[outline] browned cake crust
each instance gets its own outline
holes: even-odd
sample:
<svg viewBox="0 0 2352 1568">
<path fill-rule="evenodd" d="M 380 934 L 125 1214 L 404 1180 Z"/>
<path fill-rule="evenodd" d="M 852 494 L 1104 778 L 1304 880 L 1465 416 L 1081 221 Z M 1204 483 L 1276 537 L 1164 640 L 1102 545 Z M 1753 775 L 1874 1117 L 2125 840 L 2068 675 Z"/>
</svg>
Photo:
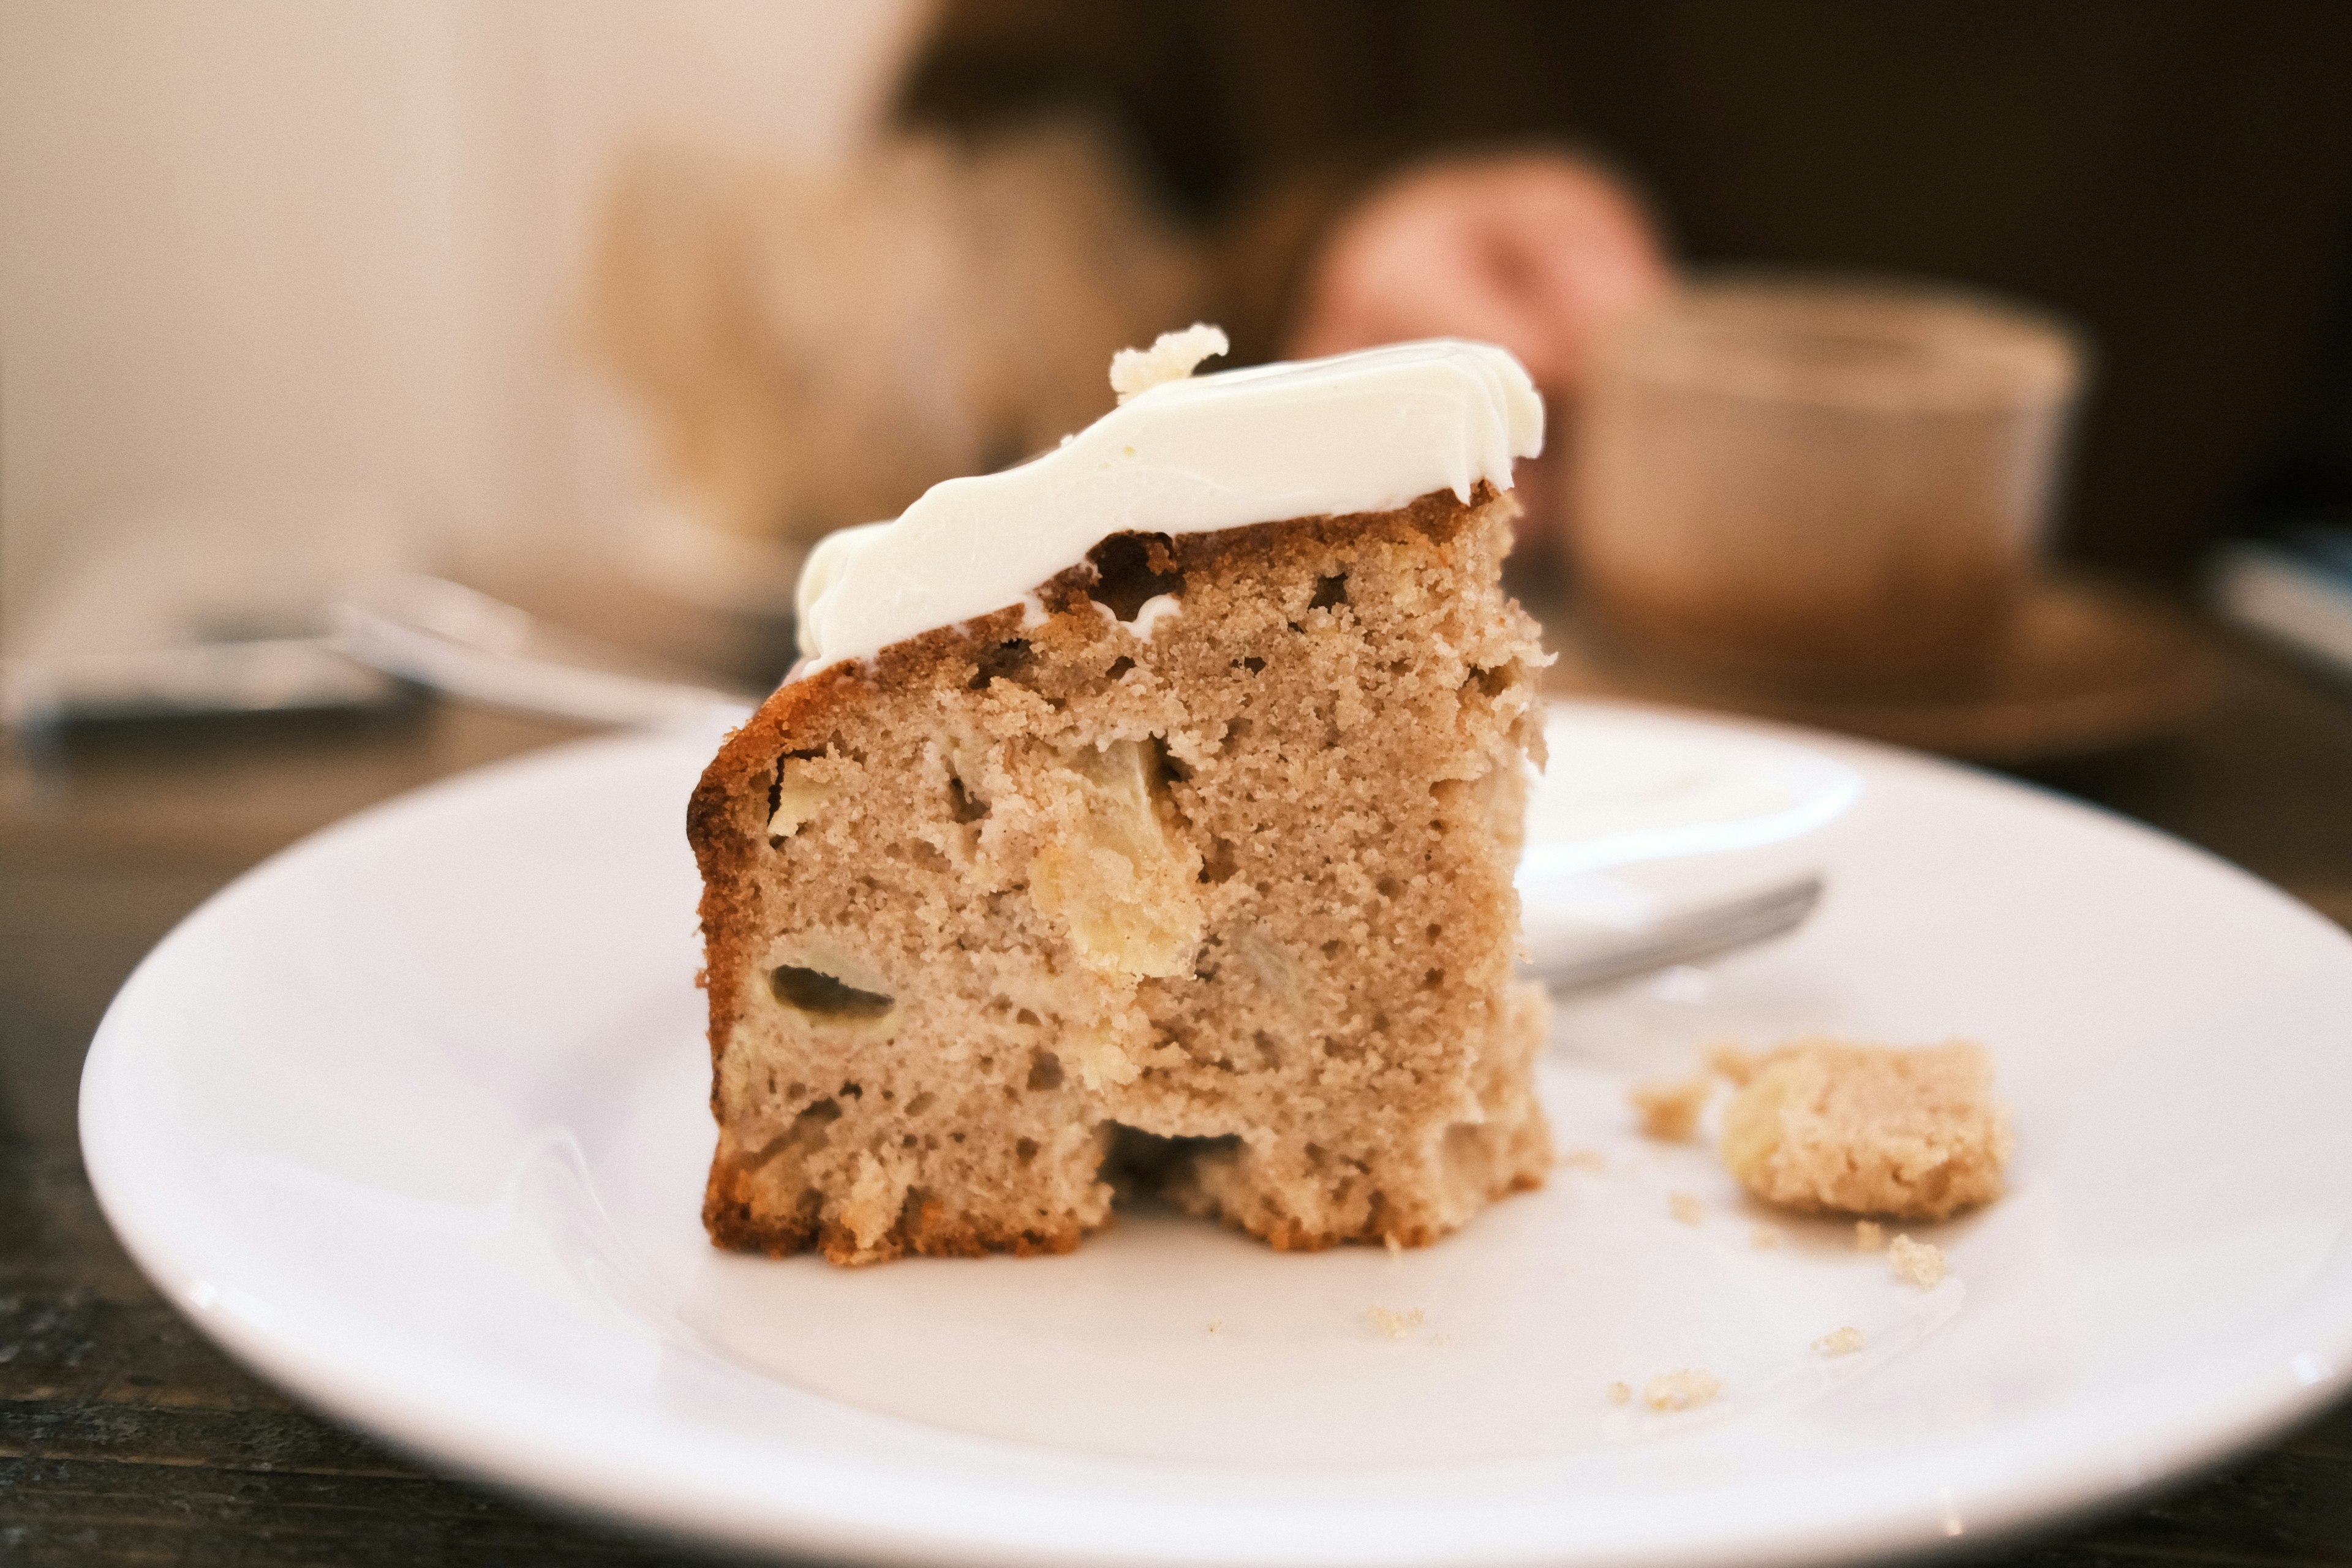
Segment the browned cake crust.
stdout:
<svg viewBox="0 0 2352 1568">
<path fill-rule="evenodd" d="M 1541 1184 L 1549 1145 L 1530 1079 L 1545 1021 L 1541 994 L 1512 982 L 1526 757 L 1540 758 L 1537 629 L 1498 586 L 1513 503 L 1483 486 L 1468 506 L 1441 491 L 1394 512 L 1303 519 L 1197 535 L 1114 535 L 1020 605 L 814 672 L 780 689 L 722 747 L 693 795 L 688 830 L 701 869 L 718 1142 L 703 1215 L 719 1245 L 857 1263 L 906 1254 L 1065 1251 L 1108 1219 L 1115 1183 L 1152 1184 L 1175 1203 L 1290 1248 L 1368 1239 L 1427 1244 L 1505 1192 Z"/>
</svg>

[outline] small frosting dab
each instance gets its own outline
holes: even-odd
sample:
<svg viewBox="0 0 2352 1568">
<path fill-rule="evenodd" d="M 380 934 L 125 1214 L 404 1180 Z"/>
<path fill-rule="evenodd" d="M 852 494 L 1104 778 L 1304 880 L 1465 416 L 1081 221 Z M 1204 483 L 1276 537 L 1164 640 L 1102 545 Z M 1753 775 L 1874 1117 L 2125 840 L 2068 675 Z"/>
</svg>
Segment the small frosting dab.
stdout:
<svg viewBox="0 0 2352 1568">
<path fill-rule="evenodd" d="M 811 668 L 872 655 L 892 643 L 1018 604 L 1111 533 L 1191 534 L 1300 517 L 1394 510 L 1433 491 L 1448 490 L 1466 502 L 1480 481 L 1509 489 L 1513 460 L 1542 450 L 1543 409 L 1526 371 L 1502 348 L 1452 339 L 1402 343 L 1339 356 L 1186 376 L 1168 369 L 1180 359 L 1196 364 L 1216 328 L 1194 327 L 1136 353 L 1130 382 L 1155 375 L 1103 417 L 1040 457 L 1006 471 L 934 485 L 898 520 L 840 530 L 821 541 L 803 569 L 797 594 L 800 644 Z"/>
<path fill-rule="evenodd" d="M 1198 322 L 1190 328 L 1160 335 L 1149 350 L 1123 349 L 1113 355 L 1108 380 L 1121 405 L 1163 383 L 1189 377 L 1204 359 L 1225 355 L 1231 347 L 1225 333 L 1217 327 Z"/>
</svg>

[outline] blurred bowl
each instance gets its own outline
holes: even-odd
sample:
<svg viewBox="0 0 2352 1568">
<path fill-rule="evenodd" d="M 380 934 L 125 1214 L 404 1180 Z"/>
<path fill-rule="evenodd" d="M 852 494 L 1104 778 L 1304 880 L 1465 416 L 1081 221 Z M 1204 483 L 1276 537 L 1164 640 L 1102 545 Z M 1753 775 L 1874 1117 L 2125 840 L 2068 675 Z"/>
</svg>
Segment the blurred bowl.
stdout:
<svg viewBox="0 0 2352 1568">
<path fill-rule="evenodd" d="M 1826 692 L 1887 692 L 1962 688 L 1983 676 L 2042 553 L 2084 357 L 2077 335 L 2048 316 L 1944 285 L 1888 279 L 1748 273 L 1704 278 L 1625 321 L 1601 342 L 1576 433 L 1577 493 L 1568 538 L 1584 612 L 1651 656 L 1767 689 Z"/>
</svg>

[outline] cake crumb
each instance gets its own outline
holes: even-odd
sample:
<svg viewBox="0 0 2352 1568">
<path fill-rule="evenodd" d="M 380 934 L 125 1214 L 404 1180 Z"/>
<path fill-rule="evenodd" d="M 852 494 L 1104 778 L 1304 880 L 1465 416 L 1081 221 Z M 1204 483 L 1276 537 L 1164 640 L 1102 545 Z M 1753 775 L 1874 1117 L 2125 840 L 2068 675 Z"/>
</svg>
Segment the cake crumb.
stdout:
<svg viewBox="0 0 2352 1568">
<path fill-rule="evenodd" d="M 1223 1328 L 1224 1321 L 1221 1318 L 1210 1320 L 1206 1326 L 1206 1331 L 1210 1334 L 1214 1335 L 1220 1333 Z"/>
<path fill-rule="evenodd" d="M 1704 1221 L 1705 1210 L 1702 1201 L 1693 1194 L 1677 1191 L 1668 1195 L 1668 1208 L 1673 1218 L 1685 1225 L 1698 1226 Z"/>
<path fill-rule="evenodd" d="M 1857 1220 L 1854 1229 L 1853 1244 L 1856 1250 L 1874 1253 L 1885 1246 L 1885 1234 L 1883 1226 L 1871 1220 Z"/>
<path fill-rule="evenodd" d="M 1628 1098 L 1641 1115 L 1644 1136 L 1666 1142 L 1691 1142 L 1696 1139 L 1700 1116 L 1714 1089 L 1713 1081 L 1703 1074 L 1682 1079 L 1641 1083 L 1630 1089 Z"/>
<path fill-rule="evenodd" d="M 1392 1257 L 1402 1257 L 1404 1249 L 1402 1241 L 1393 1232 L 1383 1234 L 1382 1241 L 1386 1251 Z"/>
<path fill-rule="evenodd" d="M 1743 1185 L 1762 1199 L 1794 1209 L 1935 1221 L 2000 1197 L 2013 1141 L 2006 1109 L 1991 1096 L 1993 1062 L 1982 1046 L 1963 1040 L 1915 1050 L 1805 1038 L 1767 1054 L 1722 1113 L 1719 1152 L 1724 1164 Z"/>
<path fill-rule="evenodd" d="M 1608 1403 L 1617 1405 L 1623 1405 L 1632 1402 L 1633 1391 L 1627 1384 L 1620 1381 L 1609 1384 L 1604 1392 Z"/>
<path fill-rule="evenodd" d="M 1750 1228 L 1748 1243 L 1752 1249 L 1760 1251 L 1776 1249 L 1780 1247 L 1784 1238 L 1784 1233 L 1775 1226 L 1759 1223 Z"/>
<path fill-rule="evenodd" d="M 1158 385 L 1190 377 L 1202 361 L 1228 353 L 1230 344 L 1225 333 L 1216 327 L 1197 322 L 1190 328 L 1160 334 L 1149 349 L 1121 349 L 1113 356 L 1109 372 L 1110 384 L 1121 404 Z"/>
<path fill-rule="evenodd" d="M 1889 1261 L 1896 1278 L 1925 1289 L 1933 1288 L 1946 1276 L 1947 1261 L 1940 1249 L 1932 1245 L 1916 1242 L 1906 1235 L 1896 1235 L 1888 1247 Z"/>
<path fill-rule="evenodd" d="M 1559 1168 L 1579 1169 L 1599 1173 L 1607 1170 L 1606 1157 L 1600 1150 L 1586 1147 L 1580 1147 L 1559 1151 L 1555 1157 L 1555 1165 Z"/>
<path fill-rule="evenodd" d="M 1401 1312 L 1375 1305 L 1367 1310 L 1366 1318 L 1384 1337 L 1402 1340 L 1425 1321 L 1424 1310 L 1415 1308 Z"/>
<path fill-rule="evenodd" d="M 1725 1043 L 1713 1047 L 1707 1052 L 1706 1062 L 1707 1069 L 1737 1087 L 1745 1088 L 1760 1069 L 1761 1061 L 1757 1054 L 1738 1044 Z"/>
<path fill-rule="evenodd" d="M 1813 1342 L 1811 1348 L 1817 1353 L 1825 1357 L 1837 1357 L 1857 1352 L 1864 1347 L 1865 1337 L 1861 1330 L 1851 1326 L 1843 1326 Z"/>
<path fill-rule="evenodd" d="M 1643 1403 L 1651 1409 L 1660 1411 L 1677 1411 L 1696 1408 L 1712 1402 L 1720 1391 L 1720 1382 L 1710 1373 L 1696 1368 L 1685 1368 L 1656 1375 L 1647 1382 L 1643 1394 Z"/>
</svg>

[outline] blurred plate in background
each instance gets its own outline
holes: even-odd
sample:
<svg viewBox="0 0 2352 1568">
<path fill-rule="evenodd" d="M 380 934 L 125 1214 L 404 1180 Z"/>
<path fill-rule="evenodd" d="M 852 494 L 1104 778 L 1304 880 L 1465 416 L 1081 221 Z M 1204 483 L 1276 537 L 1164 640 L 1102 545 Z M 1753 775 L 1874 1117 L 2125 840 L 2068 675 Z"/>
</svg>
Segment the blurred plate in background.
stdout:
<svg viewBox="0 0 2352 1568">
<path fill-rule="evenodd" d="M 1827 698 L 1734 684 L 1659 661 L 1601 635 L 1573 616 L 1547 616 L 1548 638 L 1562 658 L 1547 676 L 1547 688 L 1558 695 L 1622 699 L 1707 708 L 1817 727 L 1979 763 L 2011 765 L 2111 750 L 2168 735 L 2194 721 L 2210 705 L 2219 688 L 2219 662 L 2210 633 L 2160 600 L 2093 579 L 2060 578 L 2029 585 L 2000 647 L 1980 678 L 1966 689 L 1911 697 Z"/>
</svg>

